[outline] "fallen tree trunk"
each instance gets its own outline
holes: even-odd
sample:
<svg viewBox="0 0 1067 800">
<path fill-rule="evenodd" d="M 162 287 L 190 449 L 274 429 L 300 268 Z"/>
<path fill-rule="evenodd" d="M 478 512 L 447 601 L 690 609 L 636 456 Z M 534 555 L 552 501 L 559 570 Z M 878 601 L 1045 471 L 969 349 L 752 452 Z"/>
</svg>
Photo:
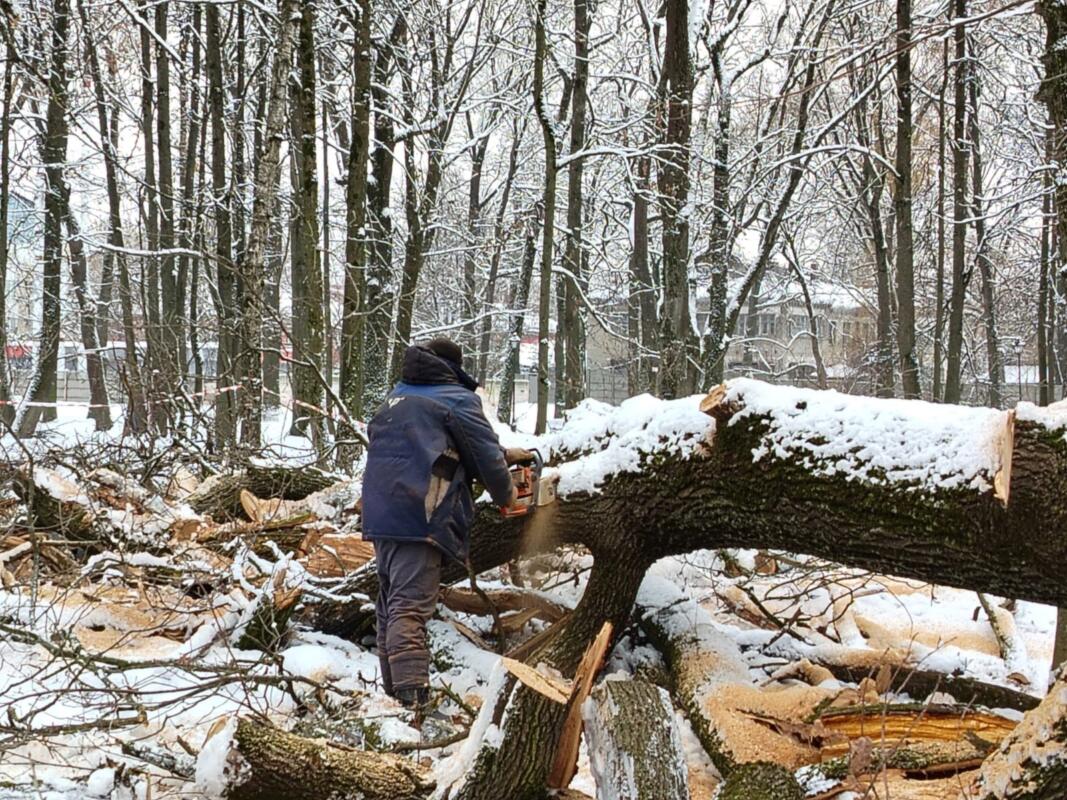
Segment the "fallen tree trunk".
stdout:
<svg viewBox="0 0 1067 800">
<path fill-rule="evenodd" d="M 670 699 L 664 690 L 642 681 L 620 681 L 608 680 L 596 688 L 582 709 L 591 767 L 600 795 L 625 800 L 689 800 L 685 756 Z"/>
<path fill-rule="evenodd" d="M 311 466 L 295 468 L 279 465 L 268 465 L 251 462 L 242 469 L 231 473 L 213 476 L 205 481 L 190 494 L 186 501 L 197 513 L 210 515 L 217 520 L 246 519 L 247 515 L 241 505 L 241 491 L 249 491 L 258 498 L 274 498 L 286 500 L 301 500 L 338 482 L 342 479 Z"/>
<path fill-rule="evenodd" d="M 595 406 L 577 412 L 601 418 L 581 420 L 576 429 L 601 431 L 576 443 L 566 427 L 545 444 L 580 456 L 561 466 L 560 500 L 524 521 L 502 520 L 488 508 L 478 515 L 472 534 L 472 561 L 478 571 L 567 542 L 583 543 L 594 554 L 594 564 L 584 598 L 553 641 L 530 656 L 569 674 L 604 620 L 624 623 L 646 567 L 660 557 L 701 549 L 768 548 L 812 555 L 879 572 L 1058 605 L 1067 605 L 1062 566 L 1067 558 L 1067 452 L 1066 414 L 1023 405 L 1016 414 L 770 386 L 740 379 L 704 398 L 652 403 L 638 397 L 611 411 Z M 501 743 L 487 744 L 457 798 L 537 797 L 543 789 L 561 719 L 558 709 L 530 690 L 514 691 Z M 319 621 L 337 623 L 347 612 L 334 608 Z M 361 586 L 371 592 L 369 569 Z"/>
<path fill-rule="evenodd" d="M 292 735 L 272 726 L 241 719 L 221 755 L 227 767 L 224 786 L 213 785 L 202 788 L 223 788 L 226 800 L 321 800 L 325 798 L 359 798 L 363 800 L 425 800 L 433 787 L 422 768 L 400 757 L 348 749 L 317 740 Z M 198 782 L 205 783 L 198 773 Z"/>
</svg>

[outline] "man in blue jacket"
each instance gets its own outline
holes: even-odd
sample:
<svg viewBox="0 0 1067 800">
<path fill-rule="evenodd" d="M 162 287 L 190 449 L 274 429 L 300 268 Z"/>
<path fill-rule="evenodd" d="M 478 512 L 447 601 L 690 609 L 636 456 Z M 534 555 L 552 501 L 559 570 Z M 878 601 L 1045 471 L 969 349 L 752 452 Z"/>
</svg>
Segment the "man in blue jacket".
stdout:
<svg viewBox="0 0 1067 800">
<path fill-rule="evenodd" d="M 497 506 L 512 503 L 514 491 L 507 460 L 521 461 L 530 454 L 518 449 L 504 451 L 482 410 L 476 381 L 462 369 L 462 349 L 450 340 L 440 338 L 423 345 L 409 347 L 405 353 L 401 379 L 368 425 L 369 450 L 363 486 L 363 536 L 374 543 L 380 590 L 376 604 L 378 648 L 385 691 L 409 707 L 422 707 L 429 699 L 429 656 L 425 627 L 435 609 L 444 557 L 465 562 L 474 508 L 471 484 L 475 479 L 485 486 Z"/>
</svg>

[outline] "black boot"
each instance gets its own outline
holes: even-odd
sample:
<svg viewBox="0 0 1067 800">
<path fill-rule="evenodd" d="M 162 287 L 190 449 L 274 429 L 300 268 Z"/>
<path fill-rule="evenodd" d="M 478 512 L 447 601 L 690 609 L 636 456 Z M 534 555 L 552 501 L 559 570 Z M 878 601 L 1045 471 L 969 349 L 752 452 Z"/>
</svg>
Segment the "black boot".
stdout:
<svg viewBox="0 0 1067 800">
<path fill-rule="evenodd" d="M 430 699 L 430 694 L 429 687 L 423 686 L 417 687 L 403 687 L 394 689 L 394 697 L 403 705 L 407 708 L 414 710 L 418 710 L 427 705 Z"/>
</svg>

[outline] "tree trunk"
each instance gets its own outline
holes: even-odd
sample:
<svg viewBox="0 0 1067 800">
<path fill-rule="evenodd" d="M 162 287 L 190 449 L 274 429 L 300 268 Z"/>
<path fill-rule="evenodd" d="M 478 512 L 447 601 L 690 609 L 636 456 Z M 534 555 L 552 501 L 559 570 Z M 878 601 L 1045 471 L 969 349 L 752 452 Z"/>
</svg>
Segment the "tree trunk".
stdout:
<svg viewBox="0 0 1067 800">
<path fill-rule="evenodd" d="M 477 312 L 479 305 L 477 298 L 477 269 L 480 239 L 479 232 L 483 202 L 482 197 L 482 184 L 485 161 L 489 142 L 489 134 L 482 132 L 476 136 L 468 112 L 467 117 L 468 132 L 472 143 L 470 147 L 471 169 L 468 186 L 466 231 L 464 231 L 463 288 L 461 303 L 461 317 L 464 321 L 462 339 L 463 349 L 472 363 L 477 363 L 481 354 L 477 350 Z"/>
<path fill-rule="evenodd" d="M 245 383 L 238 395 L 241 427 L 241 443 L 251 449 L 260 445 L 262 408 L 262 375 L 261 352 L 266 244 L 274 201 L 274 188 L 278 179 L 281 139 L 284 131 L 288 77 L 299 15 L 294 19 L 294 0 L 283 0 L 279 10 L 279 22 L 264 131 L 264 150 L 256 162 L 251 228 L 241 267 L 244 295 L 241 319 L 241 337 L 244 350 L 240 375 Z"/>
<path fill-rule="evenodd" d="M 367 289 L 367 167 L 370 143 L 371 73 L 371 52 L 372 5 L 368 0 L 359 3 L 355 48 L 356 58 L 352 116 L 352 134 L 349 154 L 346 193 L 346 234 L 340 377 L 340 397 L 350 415 L 355 419 L 362 418 L 364 413 L 365 354 L 363 350 L 369 337 L 365 333 L 364 312 L 368 309 L 364 302 Z"/>
<path fill-rule="evenodd" d="M 509 157 L 508 169 L 504 182 L 500 202 L 493 229 L 493 239 L 494 245 L 486 285 L 482 309 L 484 316 L 482 320 L 478 346 L 477 376 L 480 383 L 484 383 L 487 377 L 487 369 L 493 324 L 492 316 L 501 261 L 505 247 L 510 237 L 505 229 L 505 219 L 509 206 L 512 189 L 519 162 L 519 154 L 525 130 L 525 121 L 513 126 L 513 134 Z"/>
<path fill-rule="evenodd" d="M 709 245 L 711 276 L 709 287 L 709 314 L 705 332 L 703 368 L 704 372 L 704 385 L 716 385 L 724 379 L 729 342 L 727 324 L 727 301 L 731 243 L 729 226 L 731 222 L 729 189 L 731 180 L 730 155 L 732 107 L 732 85 L 724 74 L 719 53 L 715 53 L 711 60 L 719 93 L 718 117 L 712 173 L 713 187 Z M 648 302 L 654 304 L 655 297 L 650 295 Z"/>
<path fill-rule="evenodd" d="M 121 211 L 121 200 L 118 186 L 115 126 L 117 122 L 114 110 L 108 113 L 108 101 L 97 52 L 84 2 L 79 2 L 79 6 L 87 57 L 93 82 L 98 124 L 100 132 L 108 199 L 109 224 L 108 243 L 116 251 L 105 254 L 105 259 L 113 259 L 118 265 L 118 287 L 125 347 L 123 380 L 126 396 L 125 432 L 140 434 L 147 429 L 147 413 L 138 358 L 137 341 L 134 324 L 132 296 L 127 259 L 124 253 L 124 238 Z"/>
<path fill-rule="evenodd" d="M 514 400 L 514 385 L 519 373 L 520 366 L 519 353 L 524 328 L 525 314 L 528 303 L 537 250 L 536 244 L 542 208 L 535 204 L 529 211 L 525 225 L 525 244 L 516 288 L 511 306 L 515 309 L 508 337 L 507 348 L 501 380 L 500 398 L 498 404 L 498 419 L 506 424 L 513 425 Z"/>
<path fill-rule="evenodd" d="M 954 100 L 954 128 L 952 144 L 953 162 L 953 224 L 952 279 L 949 308 L 948 346 L 944 398 L 945 403 L 959 403 L 961 399 L 961 367 L 963 340 L 963 321 L 967 279 L 966 268 L 966 228 L 968 211 L 966 195 L 967 166 L 969 161 L 966 137 L 966 84 L 969 74 L 966 51 L 966 32 L 963 22 L 956 22 L 953 33 L 955 48 Z M 966 17 L 966 0 L 953 0 L 952 16 L 958 21 Z"/>
<path fill-rule="evenodd" d="M 48 100 L 41 156 L 45 174 L 45 211 L 43 228 L 42 303 L 42 322 L 34 374 L 27 393 L 28 401 L 16 426 L 19 437 L 34 436 L 38 423 L 55 417 L 58 356 L 61 316 L 61 289 L 63 202 L 63 171 L 67 157 L 68 123 L 68 75 L 67 68 L 69 17 L 70 13 L 68 0 L 53 0 L 51 56 L 47 87 Z"/>
<path fill-rule="evenodd" d="M 918 356 L 916 349 L 914 271 L 914 251 L 912 221 L 912 139 L 913 133 L 911 55 L 912 23 L 911 0 L 897 0 L 896 39 L 897 120 L 895 166 L 898 181 L 894 198 L 896 233 L 896 266 L 898 318 L 897 341 L 904 398 L 920 398 L 921 391 Z"/>
<path fill-rule="evenodd" d="M 629 390 L 631 395 L 655 391 L 652 354 L 658 346 L 657 337 L 659 325 L 656 308 L 657 293 L 649 267 L 649 225 L 648 212 L 650 189 L 650 157 L 644 156 L 637 162 L 637 178 L 633 192 L 633 240 L 629 266 L 630 315 L 636 324 L 629 331 L 633 349 Z"/>
<path fill-rule="evenodd" d="M 947 136 L 945 99 L 949 77 L 948 40 L 942 42 L 942 77 L 938 97 L 938 181 L 936 214 L 937 212 L 937 247 L 935 287 L 935 316 L 933 338 L 933 372 L 931 398 L 934 402 L 941 402 L 943 395 L 944 327 L 945 305 L 944 296 L 946 240 L 945 210 L 946 140 Z"/>
<path fill-rule="evenodd" d="M 542 199 L 543 221 L 538 303 L 539 310 L 537 380 L 537 408 L 535 426 L 535 433 L 540 434 L 546 431 L 549 394 L 549 352 L 551 285 L 554 249 L 554 222 L 556 198 L 557 168 L 556 141 L 552 122 L 547 111 L 544 94 L 544 70 L 547 51 L 546 35 L 547 0 L 537 0 L 535 11 L 535 40 L 533 90 L 534 107 L 541 127 L 545 154 L 545 179 Z"/>
<path fill-rule="evenodd" d="M 1039 389 L 1038 404 L 1045 407 L 1052 401 L 1055 383 L 1050 350 L 1053 329 L 1050 312 L 1052 296 L 1050 289 L 1052 263 L 1051 256 L 1051 210 L 1052 189 L 1047 170 L 1042 179 L 1043 190 L 1038 293 L 1037 304 L 1037 348 Z"/>
<path fill-rule="evenodd" d="M 179 360 L 185 338 L 181 328 L 182 312 L 179 296 L 175 256 L 173 252 L 175 240 L 174 192 L 170 124 L 170 57 L 166 47 L 168 2 L 161 2 L 155 6 L 156 58 L 156 127 L 157 134 L 159 194 L 159 247 L 162 252 L 159 258 L 160 304 L 160 326 L 157 340 L 160 345 L 154 367 L 158 371 L 160 398 L 159 413 L 155 420 L 157 429 L 165 433 L 176 421 L 176 398 L 181 382 L 182 365 Z"/>
<path fill-rule="evenodd" d="M 975 69 L 975 74 L 968 82 L 969 115 L 968 126 L 972 160 L 971 164 L 972 186 L 972 212 L 977 242 L 976 258 L 981 278 L 983 319 L 985 330 L 986 350 L 989 386 L 988 404 L 996 409 L 1003 406 L 1004 371 L 997 328 L 994 266 L 989 255 L 989 246 L 985 218 L 979 113 L 978 73 Z M 972 39 L 971 50 L 975 46 Z"/>
<path fill-rule="evenodd" d="M 293 361 L 289 366 L 293 403 L 293 418 L 290 434 L 307 436 L 316 444 L 322 441 L 323 429 L 322 409 L 324 393 L 322 378 L 324 332 L 322 270 L 319 256 L 318 157 L 316 126 L 315 2 L 306 0 L 300 4 L 300 21 L 296 53 L 297 71 L 290 89 L 290 107 L 292 168 L 294 179 L 290 241 L 291 263 L 292 321 L 291 325 Z"/>
<path fill-rule="evenodd" d="M 234 443 L 236 432 L 236 367 L 233 357 L 237 335 L 236 290 L 237 275 L 233 259 L 231 197 L 227 176 L 226 142 L 228 134 L 224 118 L 225 101 L 222 66 L 223 43 L 221 39 L 219 5 L 211 3 L 206 6 L 206 67 L 209 84 L 209 105 L 211 117 L 212 183 L 212 202 L 214 209 L 216 280 L 215 304 L 219 318 L 218 346 L 214 373 L 216 387 L 214 431 L 216 447 L 222 449 Z"/>
<path fill-rule="evenodd" d="M 668 0 L 665 4 L 666 21 L 664 39 L 663 71 L 668 85 L 666 116 L 665 146 L 658 178 L 662 221 L 663 276 L 663 300 L 660 335 L 659 395 L 669 398 L 685 396 L 694 390 L 693 371 L 689 364 L 694 342 L 689 303 L 689 153 L 693 91 L 693 82 L 689 46 L 689 0 Z"/>
<path fill-rule="evenodd" d="M 600 795 L 627 800 L 690 800 L 685 755 L 670 699 L 666 691 L 643 681 L 624 681 L 610 680 L 596 688 L 583 708 L 583 716 L 591 769 Z"/>
<path fill-rule="evenodd" d="M 580 296 L 584 290 L 586 280 L 583 274 L 583 159 L 580 154 L 585 146 L 586 133 L 587 89 L 589 73 L 589 35 L 591 16 L 587 0 L 574 0 L 574 73 L 571 96 L 572 105 L 569 149 L 571 158 L 568 167 L 567 233 L 563 258 L 564 269 L 568 272 L 563 277 L 563 318 L 557 321 L 557 336 L 564 335 L 563 381 L 556 387 L 564 409 L 574 408 L 584 395 L 585 349 L 585 336 L 584 323 L 580 313 Z"/>
<path fill-rule="evenodd" d="M 880 397 L 890 397 L 894 396 L 895 376 L 893 353 L 893 325 L 890 280 L 889 257 L 881 209 L 881 200 L 885 183 L 884 174 L 876 169 L 869 152 L 872 144 L 868 126 L 867 106 L 865 98 L 856 107 L 857 140 L 863 152 L 861 156 L 863 183 L 861 191 L 871 235 L 871 242 L 874 254 L 878 305 L 877 329 L 878 337 L 877 361 L 875 368 L 876 394 Z"/>
<path fill-rule="evenodd" d="M 366 317 L 363 346 L 363 409 L 371 413 L 377 410 L 389 390 L 390 342 L 396 341 L 393 335 L 394 284 L 393 273 L 393 229 L 391 198 L 395 141 L 392 111 L 389 107 L 390 94 L 387 88 L 396 45 L 406 36 L 406 14 L 399 13 L 387 40 L 373 43 L 377 52 L 371 85 L 371 101 L 374 111 L 374 150 L 371 156 L 374 181 L 367 189 L 367 213 L 371 240 L 368 254 L 369 272 L 366 290 Z"/>
<path fill-rule="evenodd" d="M 88 267 L 80 232 L 70 208 L 69 189 L 61 175 L 60 187 L 63 217 L 68 236 L 67 240 L 70 266 L 74 291 L 79 310 L 79 327 L 82 345 L 85 352 L 86 368 L 90 394 L 88 418 L 93 420 L 97 431 L 110 430 L 112 423 L 108 391 L 106 386 L 95 317 L 96 307 L 89 295 Z"/>
<path fill-rule="evenodd" d="M 303 739 L 272 726 L 240 719 L 233 734 L 227 759 L 243 766 L 225 792 L 226 800 L 318 800 L 329 797 L 369 800 L 425 800 L 433 786 L 424 771 L 414 764 L 398 757 L 336 747 L 321 740 Z"/>
<path fill-rule="evenodd" d="M 7 45 L 4 70 L 2 119 L 0 117 L 0 418 L 6 427 L 11 425 L 15 417 L 15 408 L 11 401 L 10 386 L 10 375 L 7 358 L 7 302 L 6 298 L 9 250 L 8 246 L 9 238 L 10 159 L 11 118 L 13 113 L 14 77 L 14 48 L 10 41 Z"/>
<path fill-rule="evenodd" d="M 750 381 L 734 381 L 726 391 L 715 391 L 701 405 L 713 421 L 700 422 L 694 400 L 677 401 L 694 412 L 683 453 L 676 444 L 650 444 L 638 471 L 611 475 L 596 494 L 562 488 L 561 501 L 537 510 L 537 536 L 483 508 L 472 527 L 471 561 L 476 572 L 501 564 L 518 554 L 556 546 L 562 539 L 583 543 L 594 554 L 593 572 L 581 601 L 555 638 L 528 657 L 569 673 L 606 619 L 618 626 L 628 617 L 646 566 L 661 557 L 703 549 L 750 547 L 778 549 L 832 559 L 851 566 L 1046 603 L 1067 604 L 1060 566 L 1067 557 L 1067 542 L 1058 534 L 1067 524 L 1067 449 L 1057 417 L 1029 408 L 1018 419 L 994 410 L 946 409 L 947 419 L 968 421 L 931 434 L 928 405 L 916 403 L 910 413 L 901 413 L 899 403 L 798 389 L 781 389 Z M 533 798 L 542 793 L 564 710 L 524 689 L 512 691 L 500 745 L 484 744 L 464 785 L 452 796 L 463 798 Z M 928 442 L 923 456 L 896 475 L 884 473 L 885 465 L 900 461 L 894 450 L 896 441 Z M 644 421 L 621 422 L 596 446 L 604 450 L 644 425 Z M 970 463 L 977 452 L 996 452 L 995 442 L 1011 443 L 998 463 L 993 457 L 958 474 L 955 464 Z M 993 488 L 1000 470 L 1011 471 L 1007 506 Z M 826 417 L 865 420 L 861 427 L 826 429 Z M 892 425 L 893 437 L 872 436 L 872 418 Z M 367 570 L 359 591 L 372 591 Z M 704 680 L 705 671 L 697 670 L 693 681 Z M 931 475 L 921 482 L 910 475 Z M 658 419 L 670 406 L 655 411 Z"/>
<path fill-rule="evenodd" d="M 1044 70 L 1038 97 L 1046 106 L 1051 124 L 1047 144 L 1047 162 L 1056 165 L 1056 173 L 1050 177 L 1054 190 L 1053 206 L 1055 214 L 1051 239 L 1057 243 L 1053 258 L 1056 292 L 1061 301 L 1055 310 L 1058 322 L 1056 339 L 1059 375 L 1063 396 L 1067 396 L 1067 313 L 1064 309 L 1063 298 L 1067 297 L 1067 51 L 1062 44 L 1067 34 L 1067 7 L 1053 0 L 1040 0 L 1035 8 L 1046 24 L 1046 47 L 1041 59 Z"/>
<path fill-rule="evenodd" d="M 203 146 L 204 111 L 201 104 L 200 78 L 201 74 L 201 24 L 202 10 L 200 6 L 193 6 L 190 34 L 192 52 L 188 83 L 189 120 L 182 167 L 182 181 L 179 226 L 179 243 L 183 251 L 193 251 L 201 214 L 201 206 L 195 194 L 199 169 L 204 157 Z M 194 332 L 197 322 L 191 312 L 188 319 L 189 337 L 185 335 L 185 311 L 189 305 L 190 275 L 198 266 L 191 267 L 196 259 L 186 253 L 179 256 L 175 291 L 176 323 L 172 334 L 178 337 L 177 364 L 181 381 L 185 380 L 192 360 L 194 364 L 200 355 L 196 352 L 190 360 L 189 346 L 197 343 L 198 334 Z M 198 399 L 199 389 L 194 389 L 194 398 Z"/>
</svg>

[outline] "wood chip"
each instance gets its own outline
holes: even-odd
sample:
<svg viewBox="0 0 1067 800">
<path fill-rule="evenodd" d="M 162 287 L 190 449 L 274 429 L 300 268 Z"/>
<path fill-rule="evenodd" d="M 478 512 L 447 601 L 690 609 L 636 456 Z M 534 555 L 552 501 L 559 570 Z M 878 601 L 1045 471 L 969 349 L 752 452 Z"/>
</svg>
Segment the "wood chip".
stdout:
<svg viewBox="0 0 1067 800">
<path fill-rule="evenodd" d="M 506 669 L 526 686 L 547 698 L 561 705 L 565 705 L 571 695 L 573 687 L 571 682 L 561 678 L 553 678 L 522 662 L 503 656 L 502 661 Z"/>
</svg>

